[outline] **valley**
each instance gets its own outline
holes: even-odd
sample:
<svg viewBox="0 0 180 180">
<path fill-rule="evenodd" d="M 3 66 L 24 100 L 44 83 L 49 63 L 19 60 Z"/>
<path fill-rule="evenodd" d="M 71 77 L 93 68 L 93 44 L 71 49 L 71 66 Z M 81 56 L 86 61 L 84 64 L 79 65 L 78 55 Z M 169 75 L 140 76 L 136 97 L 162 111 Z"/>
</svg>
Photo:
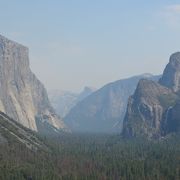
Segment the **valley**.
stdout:
<svg viewBox="0 0 180 180">
<path fill-rule="evenodd" d="M 106 24 L 109 18 L 110 13 L 100 26 L 104 23 L 103 31 L 98 31 L 96 27 L 92 30 L 89 24 L 85 27 L 76 29 L 71 27 L 74 18 L 79 13 L 71 14 L 74 7 L 66 11 L 61 10 L 51 12 L 48 17 L 44 18 L 48 11 L 49 3 L 43 14 L 40 10 L 41 4 L 33 9 L 33 12 L 38 10 L 38 17 L 42 15 L 45 21 L 58 19 L 61 27 L 56 35 L 56 27 L 49 36 L 47 29 L 51 27 L 48 23 L 43 30 L 37 34 L 38 29 L 34 28 L 33 35 L 18 33 L 6 33 L 11 37 L 15 36 L 33 47 L 29 58 L 29 48 L 4 36 L 0 35 L 0 180 L 180 180 L 180 52 L 176 52 L 170 55 L 169 61 L 164 49 L 159 47 L 159 53 L 154 43 L 149 48 L 142 43 L 137 44 L 149 35 L 144 36 L 136 41 L 131 40 L 132 36 L 128 33 L 132 28 L 126 27 L 126 36 L 110 38 L 115 33 L 115 26 L 108 39 L 105 30 L 111 31 L 112 21 L 108 21 L 111 25 Z M 179 14 L 180 5 L 166 8 L 169 14 L 172 10 Z M 91 29 L 95 34 L 89 36 L 82 33 L 78 34 L 80 30 Z M 79 14 L 75 21 L 77 25 L 86 23 L 77 23 L 78 19 L 90 19 Z M 16 19 L 28 21 L 27 30 L 31 22 L 21 15 Z M 158 71 L 158 75 L 146 73 L 146 70 Z M 83 14 L 87 14 L 89 8 L 96 9 L 94 5 L 83 10 Z M 132 37 L 143 35 L 142 29 L 136 33 Z M 102 16 L 94 17 L 97 21 L 106 14 L 112 6 L 108 6 L 108 11 Z M 59 18 L 49 18 L 52 13 L 57 13 Z M 47 91 L 45 85 L 57 89 Z M 68 17 L 73 18 L 62 23 L 61 20 Z M 72 23 L 68 29 L 62 29 L 70 22 Z M 99 88 L 93 88 L 84 84 L 92 85 L 91 83 Z M 173 50 L 174 40 L 172 44 L 168 51 Z M 148 29 L 152 33 L 156 33 L 152 28 Z M 126 23 L 118 23 L 114 23 L 126 26 Z M 76 32 L 73 39 L 70 34 Z M 159 71 L 161 65 L 165 71 Z M 70 88 L 66 91 L 61 91 L 66 87 Z M 74 91 L 83 87 L 83 91 Z M 123 30 L 122 26 L 116 34 Z M 29 41 L 24 41 L 30 35 Z M 64 12 L 67 16 L 61 16 Z M 121 45 L 115 47 L 121 41 Z M 151 51 L 155 46 L 155 52 Z M 43 6 L 47 3 L 43 1 Z M 42 82 L 38 79 L 42 77 Z M 34 73 L 35 69 L 38 76 Z M 38 22 L 36 25 L 42 24 Z M 51 39 L 55 33 L 55 37 Z M 163 43 L 167 45 L 171 43 Z"/>
<path fill-rule="evenodd" d="M 125 179 L 140 179 L 144 180 L 161 179 L 165 180 L 174 179 L 179 179 L 180 175 L 179 159 L 180 147 L 180 135 L 173 135 L 159 141 L 147 141 L 144 139 L 125 140 L 118 135 L 92 134 L 62 134 L 55 137 L 50 137 L 43 139 L 48 145 L 50 152 L 45 152 L 41 150 L 34 152 L 28 149 L 23 145 L 14 143 L 1 145 L 0 154 L 0 179 L 20 179 L 24 180 L 28 179 L 40 180 L 38 179 L 48 180 L 50 179 L 55 180 L 68 179 L 72 180 L 79 179 Z"/>
</svg>

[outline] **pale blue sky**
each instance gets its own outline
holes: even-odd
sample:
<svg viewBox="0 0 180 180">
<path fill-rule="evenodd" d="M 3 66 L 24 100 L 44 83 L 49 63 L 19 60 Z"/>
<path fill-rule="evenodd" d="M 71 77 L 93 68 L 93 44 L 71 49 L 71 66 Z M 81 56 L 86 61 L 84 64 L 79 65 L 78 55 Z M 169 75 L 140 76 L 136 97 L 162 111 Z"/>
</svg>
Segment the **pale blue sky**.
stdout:
<svg viewBox="0 0 180 180">
<path fill-rule="evenodd" d="M 0 33 L 5 36 L 29 47 L 30 51 L 30 61 L 32 70 L 45 85 L 49 89 L 61 89 L 75 91 L 79 91 L 85 86 L 93 86 L 98 88 L 107 83 L 115 80 L 147 72 L 158 74 L 162 73 L 163 68 L 167 64 L 170 54 L 176 51 L 180 51 L 180 1 L 166 0 L 151 0 L 149 1 L 141 0 L 44 0 L 0 0 Z"/>
</svg>

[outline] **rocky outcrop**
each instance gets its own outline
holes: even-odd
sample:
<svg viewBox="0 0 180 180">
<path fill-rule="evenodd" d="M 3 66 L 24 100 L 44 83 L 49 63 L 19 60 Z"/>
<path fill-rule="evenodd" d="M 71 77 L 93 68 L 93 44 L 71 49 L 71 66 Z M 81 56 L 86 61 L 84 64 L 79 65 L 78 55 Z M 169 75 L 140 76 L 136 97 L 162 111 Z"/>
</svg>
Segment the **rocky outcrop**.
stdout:
<svg viewBox="0 0 180 180">
<path fill-rule="evenodd" d="M 180 53 L 174 53 L 170 58 L 169 62 L 165 69 L 161 79 L 160 78 L 159 83 L 153 82 L 154 81 L 142 80 L 140 81 L 133 96 L 129 98 L 126 114 L 123 125 L 123 135 L 126 137 L 130 137 L 145 136 L 151 138 L 164 136 L 169 133 L 176 132 L 180 130 L 180 105 L 179 101 L 180 95 L 179 91 L 180 89 Z"/>
<path fill-rule="evenodd" d="M 160 84 L 169 88 L 173 89 L 173 91 L 178 92 L 180 89 L 180 52 L 175 52 L 177 53 L 172 54 L 170 58 L 170 60 L 165 69 L 163 73 L 163 75 L 159 82 Z"/>
<path fill-rule="evenodd" d="M 44 119 L 49 123 L 58 128 L 65 128 L 64 124 L 55 113 L 49 102 L 47 94 L 45 89 L 42 84 L 30 70 L 28 52 L 28 48 L 25 47 L 2 36 L 0 36 L 0 110 L 26 127 L 37 131 L 36 123 L 35 119 L 40 117 Z"/>
<path fill-rule="evenodd" d="M 102 88 L 96 91 L 86 98 L 78 103 L 71 110 L 65 118 L 65 121 L 70 128 L 74 131 L 83 132 L 101 132 L 105 133 L 118 132 L 122 130 L 122 124 L 124 116 L 126 109 L 128 98 L 134 91 L 137 85 L 138 81 L 142 78 L 152 78 L 156 80 L 159 79 L 159 76 L 153 76 L 149 74 L 144 74 L 144 75 L 132 77 L 132 78 L 121 80 L 108 84 Z"/>
<path fill-rule="evenodd" d="M 167 111 L 169 107 L 172 107 L 175 103 L 177 99 L 177 95 L 175 94 L 169 89 L 155 82 L 148 80 L 140 80 L 140 81 L 134 94 L 134 95 L 129 98 L 126 115 L 124 120 L 123 135 L 127 137 L 132 137 L 145 136 L 150 138 L 155 137 L 160 137 L 162 134 L 162 130 L 161 128 L 163 124 L 163 120 L 166 116 Z"/>
</svg>

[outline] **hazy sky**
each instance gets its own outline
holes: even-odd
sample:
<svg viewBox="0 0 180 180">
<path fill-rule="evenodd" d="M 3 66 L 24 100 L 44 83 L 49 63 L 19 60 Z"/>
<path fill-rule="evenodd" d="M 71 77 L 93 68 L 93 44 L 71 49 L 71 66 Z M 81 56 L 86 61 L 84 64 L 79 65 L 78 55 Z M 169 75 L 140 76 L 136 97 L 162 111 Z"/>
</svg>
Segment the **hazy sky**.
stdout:
<svg viewBox="0 0 180 180">
<path fill-rule="evenodd" d="M 180 1 L 166 0 L 152 0 L 148 1 L 142 0 L 28 0 L 0 0 L 0 33 L 5 36 L 29 47 L 30 51 L 30 60 L 31 68 L 48 89 L 61 89 L 75 91 L 79 91 L 85 86 L 89 86 L 100 87 L 105 84 L 112 81 L 137 74 L 148 72 L 156 74 L 160 74 L 168 61 L 170 54 L 176 51 L 180 51 Z"/>
</svg>

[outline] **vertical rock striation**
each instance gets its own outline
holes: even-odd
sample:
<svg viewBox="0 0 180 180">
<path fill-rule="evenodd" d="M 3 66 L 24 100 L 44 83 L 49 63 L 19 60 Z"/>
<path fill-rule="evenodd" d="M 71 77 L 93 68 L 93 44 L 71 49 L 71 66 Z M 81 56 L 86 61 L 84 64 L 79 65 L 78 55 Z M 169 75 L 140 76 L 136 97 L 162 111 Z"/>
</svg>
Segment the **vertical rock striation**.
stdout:
<svg viewBox="0 0 180 180">
<path fill-rule="evenodd" d="M 175 94 L 169 89 L 155 82 L 148 80 L 143 79 L 139 82 L 133 97 L 132 95 L 129 99 L 126 115 L 124 121 L 123 128 L 123 132 L 124 136 L 128 137 L 132 137 L 145 136 L 151 138 L 156 137 L 160 137 L 162 133 L 161 131 L 161 127 L 167 111 L 169 107 L 173 106 L 177 98 L 176 94 Z"/>
<path fill-rule="evenodd" d="M 171 55 L 169 62 L 166 67 L 161 78 L 158 83 L 152 82 L 154 81 L 142 80 L 140 81 L 133 96 L 130 96 L 127 109 L 126 114 L 123 125 L 123 135 L 126 137 L 131 137 L 144 136 L 152 138 L 153 137 L 159 137 L 175 132 L 180 131 L 180 101 L 179 103 L 180 97 L 180 51 Z"/>
<path fill-rule="evenodd" d="M 40 118 L 45 120 L 55 127 L 60 128 L 65 128 L 63 121 L 58 118 L 50 104 L 48 98 L 45 88 L 42 84 L 30 70 L 28 52 L 28 48 L 25 47 L 2 36 L 0 36 L 0 110 L 26 127 L 37 131 L 36 118 Z"/>
</svg>

